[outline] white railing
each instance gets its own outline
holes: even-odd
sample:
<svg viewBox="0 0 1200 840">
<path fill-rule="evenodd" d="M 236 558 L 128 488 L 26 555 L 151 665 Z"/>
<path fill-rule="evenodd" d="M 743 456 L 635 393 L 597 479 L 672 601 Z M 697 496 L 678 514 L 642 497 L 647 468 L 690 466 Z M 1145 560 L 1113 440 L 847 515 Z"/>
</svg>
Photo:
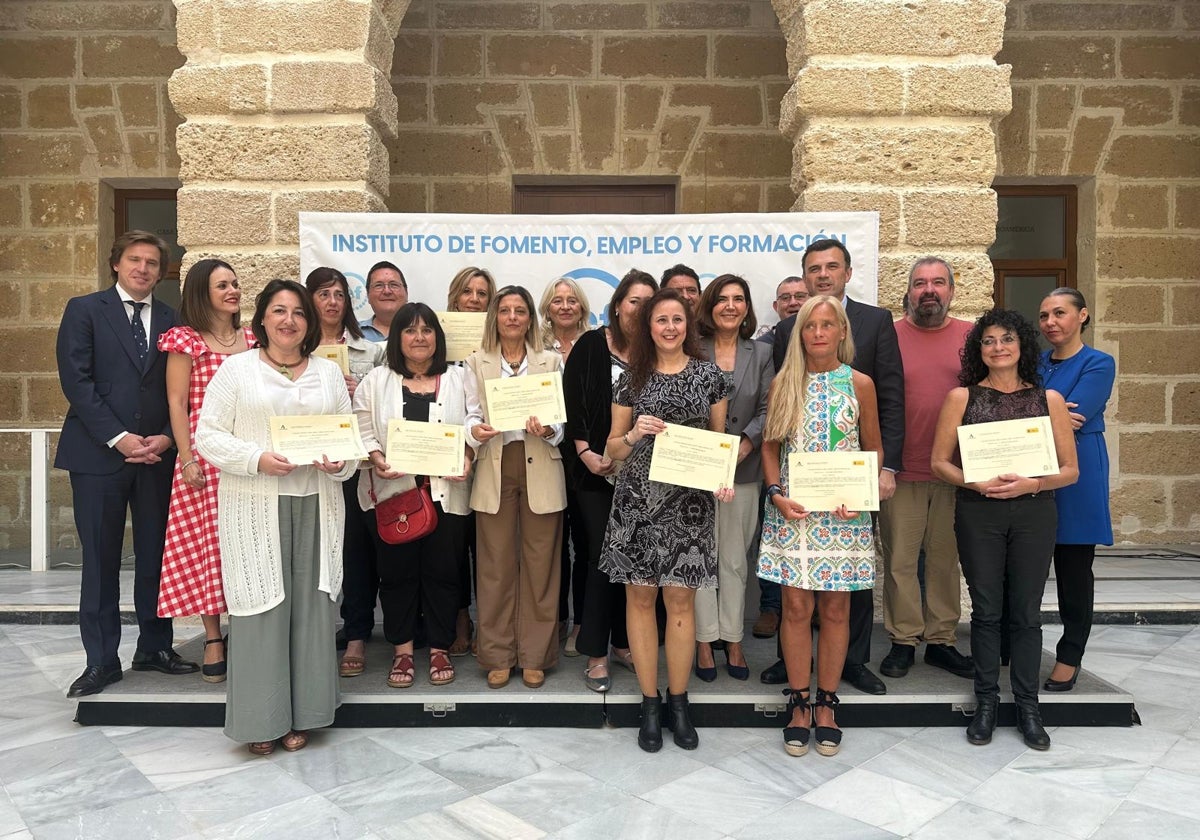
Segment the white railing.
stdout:
<svg viewBox="0 0 1200 840">
<path fill-rule="evenodd" d="M 30 555 L 31 571 L 43 572 L 48 570 L 49 527 L 49 471 L 50 467 L 49 438 L 51 433 L 60 431 L 56 428 L 0 428 L 0 434 L 25 434 L 30 436 Z"/>
</svg>

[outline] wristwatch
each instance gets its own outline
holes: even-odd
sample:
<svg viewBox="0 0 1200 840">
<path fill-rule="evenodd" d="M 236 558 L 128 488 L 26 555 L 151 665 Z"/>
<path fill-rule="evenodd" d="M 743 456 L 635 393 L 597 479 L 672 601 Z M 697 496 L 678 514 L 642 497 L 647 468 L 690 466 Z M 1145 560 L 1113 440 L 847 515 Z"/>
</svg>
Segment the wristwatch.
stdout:
<svg viewBox="0 0 1200 840">
<path fill-rule="evenodd" d="M 765 495 L 769 502 L 775 496 L 784 494 L 782 487 L 778 484 L 771 484 L 766 489 Z"/>
</svg>

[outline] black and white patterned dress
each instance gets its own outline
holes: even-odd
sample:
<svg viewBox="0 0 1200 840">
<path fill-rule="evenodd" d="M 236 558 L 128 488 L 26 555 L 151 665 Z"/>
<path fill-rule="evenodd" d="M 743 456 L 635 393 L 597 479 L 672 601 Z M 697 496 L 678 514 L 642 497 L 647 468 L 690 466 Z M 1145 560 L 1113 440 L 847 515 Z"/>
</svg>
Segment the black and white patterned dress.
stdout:
<svg viewBox="0 0 1200 840">
<path fill-rule="evenodd" d="M 692 588 L 714 588 L 717 582 L 717 559 L 715 535 L 716 500 L 713 493 L 649 480 L 649 471 L 655 437 L 649 435 L 637 443 L 618 476 L 599 566 L 613 582 L 657 586 L 682 586 Z M 728 396 L 727 379 L 714 363 L 692 358 L 678 375 L 654 372 L 637 396 L 630 393 L 630 373 L 620 375 L 613 393 L 614 404 L 632 407 L 634 422 L 640 415 L 649 415 L 670 423 L 708 429 L 711 406 Z"/>
</svg>

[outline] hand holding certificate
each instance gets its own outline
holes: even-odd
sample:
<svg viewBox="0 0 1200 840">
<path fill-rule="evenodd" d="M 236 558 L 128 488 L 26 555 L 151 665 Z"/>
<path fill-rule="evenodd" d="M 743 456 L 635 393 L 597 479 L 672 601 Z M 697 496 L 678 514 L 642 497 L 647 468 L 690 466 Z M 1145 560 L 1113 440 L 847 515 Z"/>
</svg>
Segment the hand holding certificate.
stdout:
<svg viewBox="0 0 1200 840">
<path fill-rule="evenodd" d="M 367 459 L 360 435 L 356 417 L 352 414 L 341 415 L 296 415 L 274 416 L 270 418 L 271 444 L 273 451 L 285 457 L 293 464 L 301 465 L 321 461 L 324 455 L 330 462 Z"/>
<path fill-rule="evenodd" d="M 389 421 L 385 456 L 391 469 L 405 474 L 445 477 L 455 477 L 463 475 L 465 468 L 464 428 L 460 425 L 411 421 L 393 419 Z"/>
<path fill-rule="evenodd" d="M 691 488 L 716 492 L 721 489 L 733 487 L 739 444 L 738 436 L 667 423 L 664 430 L 655 435 L 649 474 L 650 480 Z"/>
<path fill-rule="evenodd" d="M 446 337 L 447 361 L 462 361 L 481 348 L 486 317 L 486 313 L 472 312 L 437 312 L 437 317 Z"/>
<path fill-rule="evenodd" d="M 879 473 L 877 453 L 873 450 L 863 451 L 806 452 L 796 451 L 790 453 L 788 461 L 789 470 L 788 497 L 801 505 L 808 511 L 835 511 L 843 505 L 847 511 L 879 511 L 878 477 Z"/>
<path fill-rule="evenodd" d="M 524 430 L 529 417 L 536 417 L 543 426 L 567 422 L 563 393 L 561 372 L 554 372 L 488 379 L 484 385 L 487 400 L 489 425 L 498 432 Z"/>
<path fill-rule="evenodd" d="M 349 358 L 347 345 L 343 344 L 328 344 L 324 345 L 319 345 L 314 349 L 313 354 L 318 357 L 328 359 L 338 364 L 344 376 L 350 374 Z"/>
<path fill-rule="evenodd" d="M 969 484 L 988 481 L 1002 475 L 1017 475 L 1027 478 L 1059 474 L 1059 468 L 1051 421 L 1048 416 L 958 426 L 957 431 L 964 481 Z"/>
</svg>

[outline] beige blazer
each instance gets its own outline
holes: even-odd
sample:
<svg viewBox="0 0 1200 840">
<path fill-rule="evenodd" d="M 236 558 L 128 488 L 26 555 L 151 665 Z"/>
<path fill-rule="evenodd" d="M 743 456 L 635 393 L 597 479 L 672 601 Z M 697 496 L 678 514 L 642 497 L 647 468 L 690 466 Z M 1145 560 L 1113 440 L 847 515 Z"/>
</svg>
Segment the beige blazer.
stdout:
<svg viewBox="0 0 1200 840">
<path fill-rule="evenodd" d="M 545 514 L 563 510 L 566 505 L 566 489 L 559 448 L 539 438 L 525 435 L 527 489 L 529 506 L 534 513 Z M 471 509 L 482 513 L 493 514 L 499 510 L 501 476 L 502 436 L 498 435 L 482 444 L 470 438 L 469 442 L 476 450 L 474 481 L 470 499 Z M 475 377 L 483 421 L 487 422 L 489 416 L 486 393 L 483 383 L 501 376 L 499 352 L 491 353 L 479 350 L 466 359 L 467 374 Z M 557 352 L 528 348 L 528 376 L 561 369 L 561 360 Z"/>
</svg>

